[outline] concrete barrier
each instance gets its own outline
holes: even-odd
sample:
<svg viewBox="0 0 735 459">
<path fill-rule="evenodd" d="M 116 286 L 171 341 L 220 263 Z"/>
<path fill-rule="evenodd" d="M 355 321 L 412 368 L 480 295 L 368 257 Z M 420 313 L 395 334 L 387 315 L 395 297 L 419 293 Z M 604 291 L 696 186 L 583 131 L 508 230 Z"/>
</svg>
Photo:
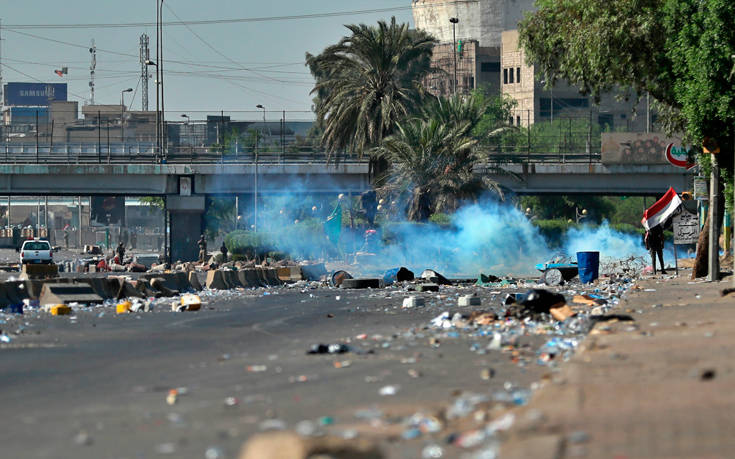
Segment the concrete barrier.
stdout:
<svg viewBox="0 0 735 459">
<path fill-rule="evenodd" d="M 321 280 L 321 277 L 327 275 L 328 273 L 325 267 L 324 263 L 317 263 L 319 264 L 303 265 L 300 266 L 303 278 L 309 281 L 317 281 Z"/>
<path fill-rule="evenodd" d="M 251 268 L 247 268 L 238 271 L 238 277 L 242 285 L 248 288 L 256 288 L 261 286 L 255 269 Z"/>
<path fill-rule="evenodd" d="M 278 272 L 277 268 L 265 268 L 263 269 L 266 281 L 269 286 L 278 286 L 282 285 L 282 281 L 279 279 Z"/>
<path fill-rule="evenodd" d="M 20 279 L 24 280 L 31 279 L 40 279 L 56 277 L 58 276 L 58 266 L 52 263 L 50 264 L 22 264 Z"/>
<path fill-rule="evenodd" d="M 193 288 L 189 281 L 189 277 L 187 272 L 183 271 L 176 271 L 178 272 L 171 273 L 172 279 L 178 287 L 176 289 L 182 292 L 191 291 L 193 290 Z"/>
<path fill-rule="evenodd" d="M 80 283 L 76 284 L 62 283 L 45 283 L 42 288 L 39 300 L 41 305 L 54 304 L 52 305 L 62 304 L 77 303 L 84 304 L 99 303 L 103 302 L 103 298 L 95 293 L 90 285 Z"/>
<path fill-rule="evenodd" d="M 230 289 L 238 288 L 242 288 L 243 286 L 239 280 L 238 276 L 237 271 L 227 270 L 222 270 L 224 280 L 227 285 Z"/>
<path fill-rule="evenodd" d="M 76 279 L 81 283 L 85 283 L 89 285 L 97 295 L 105 299 L 116 299 L 118 294 L 119 287 L 119 283 L 116 279 L 104 277 L 84 277 Z"/>
<path fill-rule="evenodd" d="M 168 287 L 171 283 L 171 279 L 167 279 L 164 277 L 156 277 L 150 280 L 150 286 L 154 289 L 159 291 L 162 295 L 167 297 L 179 295 L 180 293 L 179 291 Z"/>
<path fill-rule="evenodd" d="M 303 279 L 301 268 L 300 266 L 289 266 L 287 267 L 283 267 L 277 268 L 278 276 L 280 280 L 288 282 L 293 282 L 298 281 Z"/>
<path fill-rule="evenodd" d="M 217 289 L 224 290 L 229 288 L 225 281 L 223 274 L 221 270 L 210 270 L 207 272 L 206 287 L 210 289 Z"/>
<path fill-rule="evenodd" d="M 181 292 L 194 290 L 189 282 L 187 273 L 183 271 L 179 271 L 177 272 L 172 272 L 150 273 L 145 274 L 140 277 L 142 279 L 146 279 L 150 281 L 154 279 L 159 279 L 158 284 L 163 286 L 170 290 L 180 291 Z"/>
<path fill-rule="evenodd" d="M 257 267 L 259 268 L 255 268 L 256 274 L 257 272 L 257 277 L 259 281 L 261 286 L 266 287 L 269 285 L 267 280 L 266 277 L 264 269 Z"/>
<path fill-rule="evenodd" d="M 115 295 L 112 299 L 121 299 L 131 297 L 145 298 L 145 295 L 136 289 L 135 286 L 124 277 L 111 276 L 109 279 L 116 286 L 117 290 Z"/>
<path fill-rule="evenodd" d="M 192 288 L 197 291 L 201 291 L 203 289 L 198 277 L 197 273 L 195 271 L 192 271 L 188 272 L 188 281 Z"/>
<path fill-rule="evenodd" d="M 135 289 L 141 293 L 145 298 L 152 297 L 158 298 L 164 295 L 161 292 L 151 287 L 149 280 L 145 279 L 139 279 L 131 283 Z"/>
</svg>

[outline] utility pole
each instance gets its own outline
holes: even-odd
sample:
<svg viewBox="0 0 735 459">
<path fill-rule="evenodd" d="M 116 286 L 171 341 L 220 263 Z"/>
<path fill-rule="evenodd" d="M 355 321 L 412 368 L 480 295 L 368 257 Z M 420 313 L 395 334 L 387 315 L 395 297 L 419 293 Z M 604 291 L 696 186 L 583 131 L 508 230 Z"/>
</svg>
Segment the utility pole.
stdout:
<svg viewBox="0 0 735 459">
<path fill-rule="evenodd" d="M 158 23 L 159 35 L 159 57 L 157 61 L 158 65 L 160 82 L 161 104 L 161 113 L 160 120 L 161 124 L 162 146 L 162 161 L 164 161 L 167 154 L 167 137 L 165 117 L 164 76 L 163 36 L 163 22 L 162 18 L 163 4 L 163 0 L 160 0 Z"/>
<path fill-rule="evenodd" d="M 454 70 L 453 91 L 453 95 L 456 96 L 457 94 L 457 82 L 458 84 L 457 75 L 457 54 L 456 31 L 456 25 L 460 20 L 456 17 L 450 18 L 450 23 L 452 23 L 453 37 L 453 52 Z"/>
<path fill-rule="evenodd" d="M 95 104 L 94 96 L 95 86 L 94 79 L 95 75 L 96 63 L 96 48 L 95 43 L 93 38 L 91 44 L 89 51 L 91 55 L 90 74 L 90 79 L 89 83 L 90 91 L 90 104 L 93 105 Z"/>
<path fill-rule="evenodd" d="M 2 27 L 1 18 L 0 20 L 0 106 L 4 106 L 4 92 L 2 72 L 2 40 L 3 42 L 2 35 Z"/>
<path fill-rule="evenodd" d="M 719 202 L 719 166 L 716 154 L 710 154 L 711 159 L 710 196 L 709 218 L 710 222 L 709 230 L 708 251 L 708 281 L 714 282 L 719 280 L 719 209 L 718 210 Z"/>
<path fill-rule="evenodd" d="M 149 43 L 149 38 L 147 34 L 140 35 L 140 56 L 141 70 L 142 96 L 141 109 L 147 112 L 149 108 L 148 97 L 149 85 L 148 87 L 149 77 L 148 66 L 147 62 L 150 60 Z"/>
</svg>

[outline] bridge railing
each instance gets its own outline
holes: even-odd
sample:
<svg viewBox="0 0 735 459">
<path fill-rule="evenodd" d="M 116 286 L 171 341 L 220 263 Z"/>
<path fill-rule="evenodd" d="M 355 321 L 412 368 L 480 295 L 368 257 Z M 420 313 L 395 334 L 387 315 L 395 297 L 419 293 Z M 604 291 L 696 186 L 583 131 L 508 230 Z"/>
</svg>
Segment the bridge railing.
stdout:
<svg viewBox="0 0 735 459">
<path fill-rule="evenodd" d="M 154 164 L 162 162 L 180 164 L 253 164 L 257 160 L 259 164 L 367 163 L 368 159 L 365 155 L 361 159 L 356 155 L 329 155 L 324 151 L 314 147 L 305 146 L 283 150 L 256 151 L 252 149 L 234 149 L 227 151 L 222 151 L 216 147 L 196 147 L 182 146 L 170 149 L 163 155 L 155 151 L 155 147 L 148 144 L 107 146 L 95 144 L 43 145 L 8 145 L 0 144 L 0 162 L 4 164 Z M 508 151 L 496 146 L 481 145 L 480 152 L 486 162 L 494 164 L 581 163 L 600 162 L 600 152 L 546 152 Z"/>
</svg>

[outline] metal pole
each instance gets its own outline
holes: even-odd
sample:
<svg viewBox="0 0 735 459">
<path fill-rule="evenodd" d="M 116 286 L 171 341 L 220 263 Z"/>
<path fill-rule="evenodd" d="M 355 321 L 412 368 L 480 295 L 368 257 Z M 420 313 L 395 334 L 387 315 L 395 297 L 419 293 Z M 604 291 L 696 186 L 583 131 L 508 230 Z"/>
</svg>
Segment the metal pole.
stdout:
<svg viewBox="0 0 735 459">
<path fill-rule="evenodd" d="M 45 196 L 44 211 L 44 225 L 47 229 L 49 228 L 48 221 L 48 196 Z"/>
<path fill-rule="evenodd" d="M 78 235 L 78 248 L 82 248 L 82 198 L 80 195 L 78 198 L 78 231 L 77 229 Z"/>
<path fill-rule="evenodd" d="M 98 111 L 98 159 L 98 163 L 101 163 L 101 113 L 102 112 Z"/>
<path fill-rule="evenodd" d="M 160 54 L 159 52 L 161 43 L 159 30 L 160 12 L 160 5 L 159 0 L 156 0 L 156 75 L 155 83 L 156 89 L 156 156 L 158 161 L 160 161 L 161 152 L 160 117 Z"/>
<path fill-rule="evenodd" d="M 9 228 L 12 228 L 11 219 L 11 197 L 9 194 L 7 197 L 7 224 Z"/>
<path fill-rule="evenodd" d="M 719 168 L 716 155 L 711 155 L 712 163 L 712 167 L 710 181 L 710 204 L 709 215 L 710 219 L 708 249 L 709 260 L 708 267 L 708 281 L 719 281 L 719 246 L 718 203 L 719 199 L 718 192 L 718 184 Z"/>
<path fill-rule="evenodd" d="M 253 230 L 257 231 L 258 200 L 258 151 L 259 135 L 256 129 L 255 155 L 255 159 L 254 178 L 254 219 Z"/>
<path fill-rule="evenodd" d="M 40 211 L 41 206 L 40 201 L 40 197 L 37 201 L 37 219 L 36 232 L 34 236 L 35 237 L 40 237 L 40 230 L 41 226 Z"/>
<path fill-rule="evenodd" d="M 235 195 L 235 230 L 239 230 L 238 225 L 239 207 L 239 199 L 238 195 Z"/>
<path fill-rule="evenodd" d="M 107 125 L 107 127 L 106 132 L 107 130 L 107 143 L 108 163 L 109 165 L 111 161 L 110 148 L 110 121 L 108 117 L 106 125 Z"/>
<path fill-rule="evenodd" d="M 646 133 L 650 133 L 650 93 L 647 93 L 646 96 Z"/>
<path fill-rule="evenodd" d="M 37 109 L 35 113 L 36 129 L 36 162 L 39 163 L 39 118 L 38 111 Z"/>
<path fill-rule="evenodd" d="M 449 20 L 452 22 L 453 34 L 453 60 L 454 72 L 453 91 L 453 95 L 456 96 L 457 94 L 457 82 L 458 84 L 457 75 L 457 55 L 456 32 L 456 24 L 459 20 L 457 18 L 453 18 Z"/>
<path fill-rule="evenodd" d="M 161 0 L 160 17 L 159 21 L 160 35 L 160 58 L 158 61 L 158 65 L 160 69 L 161 99 L 161 127 L 163 155 L 167 157 L 167 134 L 165 118 L 165 108 L 164 85 L 164 68 L 163 45 L 163 23 L 162 18 L 163 4 L 163 0 Z"/>
</svg>

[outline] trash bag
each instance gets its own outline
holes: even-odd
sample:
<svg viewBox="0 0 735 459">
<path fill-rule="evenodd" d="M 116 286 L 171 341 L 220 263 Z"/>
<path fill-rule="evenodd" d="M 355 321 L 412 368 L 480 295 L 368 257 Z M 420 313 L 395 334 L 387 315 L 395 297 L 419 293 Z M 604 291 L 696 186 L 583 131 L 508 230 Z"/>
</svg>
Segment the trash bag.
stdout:
<svg viewBox="0 0 735 459">
<path fill-rule="evenodd" d="M 384 273 L 383 280 L 385 285 L 390 285 L 396 282 L 411 281 L 415 279 L 415 276 L 413 272 L 404 267 L 395 268 L 388 270 Z"/>
<path fill-rule="evenodd" d="M 431 282 L 441 285 L 451 285 L 450 281 L 442 275 L 435 271 L 430 269 L 427 269 L 422 272 L 421 277 L 422 278 Z"/>
</svg>

